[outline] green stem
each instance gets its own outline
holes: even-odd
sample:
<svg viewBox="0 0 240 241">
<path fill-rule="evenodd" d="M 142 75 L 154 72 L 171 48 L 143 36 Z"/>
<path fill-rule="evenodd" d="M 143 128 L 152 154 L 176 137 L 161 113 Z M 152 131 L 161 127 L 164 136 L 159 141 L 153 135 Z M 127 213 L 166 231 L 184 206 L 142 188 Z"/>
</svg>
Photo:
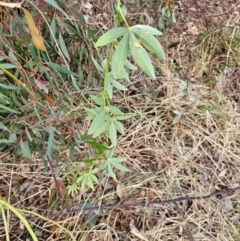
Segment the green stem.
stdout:
<svg viewBox="0 0 240 241">
<path fill-rule="evenodd" d="M 34 241 L 38 241 L 38 240 L 34 232 L 29 224 L 22 214 L 18 211 L 11 205 L 5 201 L 0 199 L 0 205 L 3 205 L 4 206 L 11 211 L 19 218 L 26 228 L 31 236 L 33 240 Z"/>
<path fill-rule="evenodd" d="M 7 75 L 14 80 L 17 84 L 21 85 L 24 90 L 28 93 L 29 93 L 31 97 L 33 97 L 36 102 L 43 107 L 43 106 L 36 98 L 33 92 L 27 87 L 25 83 L 23 83 L 10 72 L 6 70 L 6 69 L 1 66 L 0 65 L 0 70 L 1 70 Z"/>
</svg>

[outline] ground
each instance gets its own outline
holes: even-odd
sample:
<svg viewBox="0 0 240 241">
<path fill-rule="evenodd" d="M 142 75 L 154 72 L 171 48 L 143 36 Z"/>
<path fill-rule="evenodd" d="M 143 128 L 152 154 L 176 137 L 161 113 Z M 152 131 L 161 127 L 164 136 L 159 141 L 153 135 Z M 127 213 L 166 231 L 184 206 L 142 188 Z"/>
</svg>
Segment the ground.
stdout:
<svg viewBox="0 0 240 241">
<path fill-rule="evenodd" d="M 154 60 L 154 65 L 158 73 L 157 79 L 152 81 L 142 72 L 132 73 L 127 93 L 117 92 L 113 102 L 126 113 L 134 113 L 133 117 L 124 123 L 126 130 L 125 134 L 118 137 L 117 154 L 128 158 L 124 164 L 132 172 L 116 172 L 118 184 L 104 172 L 99 173 L 100 182 L 95 186 L 95 190 L 87 189 L 79 191 L 72 196 L 68 195 L 66 188 L 68 184 L 65 174 L 75 166 L 75 162 L 65 151 L 59 161 L 54 164 L 59 187 L 62 194 L 64 211 L 61 206 L 52 174 L 46 163 L 36 156 L 31 163 L 28 159 L 16 160 L 10 154 L 0 162 L 0 197 L 20 209 L 33 228 L 39 240 L 162 240 L 166 241 L 177 240 L 204 241 L 240 240 L 240 112 L 240 86 L 239 75 L 240 53 L 239 20 L 240 2 L 236 0 L 222 1 L 214 0 L 210 1 L 182 0 L 172 3 L 165 1 L 165 6 L 174 11 L 176 18 L 175 22 L 165 20 L 164 27 L 160 22 L 163 13 L 158 12 L 160 1 L 141 1 L 133 0 L 126 3 L 129 9 L 128 21 L 132 23 L 139 22 L 166 29 L 166 36 L 160 39 L 167 57 L 166 62 Z M 111 1 L 101 0 L 72 2 L 76 9 L 84 15 L 90 28 L 104 32 L 112 27 L 113 11 Z M 73 115 L 70 120 L 66 118 L 51 120 L 60 132 L 76 131 L 85 134 L 90 124 L 84 120 L 80 112 Z M 12 240 L 31 240 L 26 230 L 13 213 L 6 212 L 7 219 Z M 75 107 L 87 91 L 87 88 L 73 97 Z M 0 240 L 6 240 L 2 218 L 0 223 Z M 35 5 L 43 6 L 40 1 Z M 35 213 L 43 215 L 38 218 Z"/>
</svg>

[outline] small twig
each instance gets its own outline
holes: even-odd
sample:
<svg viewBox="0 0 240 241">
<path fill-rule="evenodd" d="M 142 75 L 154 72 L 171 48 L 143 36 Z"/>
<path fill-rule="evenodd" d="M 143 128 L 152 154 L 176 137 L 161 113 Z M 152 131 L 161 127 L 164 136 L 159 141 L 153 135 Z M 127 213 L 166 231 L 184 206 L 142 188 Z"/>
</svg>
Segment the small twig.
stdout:
<svg viewBox="0 0 240 241">
<path fill-rule="evenodd" d="M 235 188 L 227 188 L 220 191 L 215 192 L 207 195 L 201 196 L 191 197 L 187 196 L 181 197 L 175 199 L 171 199 L 159 201 L 153 201 L 148 203 L 148 205 L 159 205 L 177 203 L 182 201 L 191 200 L 200 200 L 209 199 L 209 198 L 223 194 L 228 194 L 231 192 L 240 191 L 240 186 L 239 186 Z M 116 205 L 108 205 L 89 207 L 84 207 L 81 209 L 72 210 L 64 212 L 61 212 L 49 215 L 48 217 L 50 218 L 63 215 L 67 215 L 81 212 L 85 212 L 102 209 L 104 210 L 111 209 L 122 209 L 135 207 L 142 206 L 142 207 L 146 206 L 146 203 L 145 202 L 141 202 L 141 203 L 122 204 Z"/>
</svg>

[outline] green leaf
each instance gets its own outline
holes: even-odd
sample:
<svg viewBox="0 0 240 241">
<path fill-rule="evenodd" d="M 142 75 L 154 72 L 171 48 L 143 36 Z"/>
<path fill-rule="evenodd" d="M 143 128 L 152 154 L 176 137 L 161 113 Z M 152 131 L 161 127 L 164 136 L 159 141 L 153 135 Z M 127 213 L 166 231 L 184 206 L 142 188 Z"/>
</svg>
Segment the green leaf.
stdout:
<svg viewBox="0 0 240 241">
<path fill-rule="evenodd" d="M 92 99 L 95 103 L 96 104 L 100 106 L 104 106 L 104 99 L 101 97 L 96 96 L 94 95 L 90 95 L 91 101 Z"/>
<path fill-rule="evenodd" d="M 86 188 L 84 187 L 88 187 L 92 188 L 93 191 L 94 189 L 93 183 L 94 185 L 94 183 L 98 183 L 98 179 L 97 178 L 94 174 L 96 171 L 96 169 L 92 169 L 94 170 L 90 170 L 86 173 L 85 173 L 78 178 L 76 182 L 78 182 L 76 183 L 82 182 L 81 185 L 81 189 L 83 190 Z"/>
<path fill-rule="evenodd" d="M 18 68 L 17 67 L 17 66 L 13 64 L 6 63 L 2 63 L 0 64 L 1 66 L 2 67 L 6 69 Z"/>
<path fill-rule="evenodd" d="M 130 171 L 130 170 L 126 168 L 126 167 L 122 165 L 117 162 L 112 161 L 111 164 L 112 162 L 112 167 L 113 165 L 116 169 L 127 172 Z"/>
<path fill-rule="evenodd" d="M 101 67 L 97 61 L 97 59 L 96 61 L 92 55 L 91 54 L 91 58 L 95 66 L 99 72 L 103 72 L 103 68 Z"/>
<path fill-rule="evenodd" d="M 125 162 L 127 159 L 124 157 L 110 157 L 110 161 L 113 162 L 118 162 L 116 163 Z"/>
<path fill-rule="evenodd" d="M 113 146 L 116 147 L 117 143 L 117 132 L 114 122 L 112 121 L 109 128 L 109 136 Z"/>
<path fill-rule="evenodd" d="M 117 115 L 123 115 L 124 113 L 117 107 L 110 105 L 109 108 L 109 110 L 112 114 Z"/>
<path fill-rule="evenodd" d="M 13 103 L 11 99 L 7 96 L 1 93 L 0 94 L 0 104 L 3 104 L 4 106 L 7 105 L 12 105 Z"/>
<path fill-rule="evenodd" d="M 139 66 L 148 76 L 154 80 L 156 79 L 156 78 L 153 66 L 152 66 L 150 57 L 149 56 L 145 50 L 141 45 L 138 39 L 133 35 L 132 34 L 133 38 L 130 39 L 130 48 L 132 57 Z"/>
<path fill-rule="evenodd" d="M 56 33 L 57 32 L 56 21 L 54 16 L 50 25 L 51 30 L 50 33 L 51 33 L 50 36 L 52 46 L 54 46 Z"/>
<path fill-rule="evenodd" d="M 1 83 L 0 82 L 0 87 L 5 88 L 3 89 L 17 90 L 18 90 L 18 87 L 13 85 L 8 85 Z"/>
<path fill-rule="evenodd" d="M 115 40 L 123 35 L 128 32 L 128 29 L 124 27 L 118 27 L 113 29 L 112 29 L 105 33 L 99 38 L 95 44 L 96 47 L 100 47 L 108 44 Z"/>
<path fill-rule="evenodd" d="M 13 141 L 8 139 L 0 139 L 0 144 L 9 144 L 13 143 Z"/>
<path fill-rule="evenodd" d="M 26 129 L 26 133 L 29 141 L 32 142 L 33 138 L 32 138 L 30 133 L 29 133 L 28 129 Z"/>
<path fill-rule="evenodd" d="M 132 64 L 127 60 L 126 59 L 125 66 L 125 67 L 129 69 L 135 71 L 133 70 L 137 70 L 137 67 Z"/>
<path fill-rule="evenodd" d="M 44 62 L 52 68 L 52 69 L 62 73 L 68 74 L 76 77 L 79 77 L 79 74 L 75 73 L 71 71 L 66 68 L 54 63 L 50 62 Z"/>
<path fill-rule="evenodd" d="M 9 130 L 1 121 L 0 123 L 0 129 L 7 131 L 9 131 Z"/>
<path fill-rule="evenodd" d="M 112 79 L 109 73 L 108 73 L 106 77 L 106 90 L 108 95 L 111 100 L 113 96 L 113 90 L 111 82 L 111 78 Z"/>
<path fill-rule="evenodd" d="M 22 104 L 21 103 L 18 99 L 15 93 L 13 91 L 11 94 L 11 98 L 15 105 L 19 107 L 22 107 Z"/>
<path fill-rule="evenodd" d="M 129 48 L 129 34 L 125 34 L 122 39 L 119 43 L 116 50 L 114 57 L 114 61 L 116 62 L 116 71 L 117 71 L 116 75 L 118 75 L 123 68 L 126 62 Z M 114 76 L 114 73 L 113 74 Z"/>
<path fill-rule="evenodd" d="M 60 47 L 65 57 L 70 61 L 70 56 L 69 56 L 67 48 L 62 36 L 60 32 L 59 33 L 59 41 Z"/>
<path fill-rule="evenodd" d="M 91 135 L 95 133 L 98 129 L 102 127 L 105 121 L 106 115 L 104 107 L 102 107 L 102 109 L 95 118 L 92 123 L 90 127 L 89 126 L 88 135 Z"/>
<path fill-rule="evenodd" d="M 145 32 L 149 34 L 155 35 L 159 35 L 160 36 L 164 34 L 158 30 L 157 29 L 152 27 L 148 25 L 136 25 L 134 26 L 133 26 L 129 29 L 133 32 L 135 32 L 135 30 L 140 30 Z"/>
<path fill-rule="evenodd" d="M 45 155 L 49 157 L 51 160 L 52 158 L 52 149 L 54 137 L 54 129 L 51 125 L 50 127 L 50 132 L 47 144 L 47 150 Z"/>
<path fill-rule="evenodd" d="M 81 138 L 84 142 L 88 143 L 92 148 L 96 149 L 99 155 L 102 155 L 106 150 L 110 150 L 109 149 L 107 146 L 103 145 L 100 143 L 96 141 L 94 141 L 96 140 L 86 135 L 82 135 Z M 96 160 L 95 158 L 94 160 Z"/>
<path fill-rule="evenodd" d="M 86 119 L 89 120 L 93 120 L 96 116 L 98 113 L 93 109 L 89 109 L 85 108 L 86 114 L 87 114 Z"/>
<path fill-rule="evenodd" d="M 23 141 L 21 138 L 20 143 L 20 145 L 21 151 L 24 157 L 26 157 L 30 159 L 32 159 L 32 155 L 29 147 L 28 141 Z"/>
<path fill-rule="evenodd" d="M 93 134 L 93 138 L 95 138 L 107 130 L 107 122 L 104 122 Z"/>
<path fill-rule="evenodd" d="M 132 116 L 123 115 L 125 116 L 118 116 L 114 118 L 117 120 L 126 120 L 130 118 Z"/>
<path fill-rule="evenodd" d="M 43 125 L 43 121 L 39 113 L 36 105 L 34 105 L 34 111 L 36 115 L 37 119 L 38 117 L 39 123 L 40 121 Z"/>
<path fill-rule="evenodd" d="M 152 35 L 148 34 L 143 34 L 140 30 L 139 39 L 140 41 L 144 46 L 146 48 L 150 51 L 156 54 L 160 59 L 165 60 L 166 60 L 165 54 L 163 49 L 161 45 L 157 39 Z"/>
<path fill-rule="evenodd" d="M 69 20 L 69 17 L 63 9 L 59 7 L 57 3 L 53 0 L 46 0 L 44 1 L 51 5 L 56 9 L 63 13 Z"/>
<path fill-rule="evenodd" d="M 111 84 L 117 89 L 125 91 L 127 90 L 127 88 L 114 79 L 111 79 Z"/>
<path fill-rule="evenodd" d="M 0 109 L 2 109 L 8 112 L 11 112 L 16 114 L 20 114 L 21 112 L 15 110 L 5 106 L 1 104 L 0 105 Z"/>
<path fill-rule="evenodd" d="M 121 122 L 120 122 L 116 120 L 114 120 L 114 125 L 115 123 L 116 128 L 118 131 L 119 132 L 122 134 L 124 134 L 124 127 Z"/>
<path fill-rule="evenodd" d="M 112 169 L 111 165 L 108 164 L 107 166 L 107 170 L 110 176 L 117 182 L 117 179 L 115 174 Z"/>
<path fill-rule="evenodd" d="M 11 50 L 8 55 L 11 60 L 15 62 L 19 61 L 18 60 L 17 58 Z"/>
</svg>

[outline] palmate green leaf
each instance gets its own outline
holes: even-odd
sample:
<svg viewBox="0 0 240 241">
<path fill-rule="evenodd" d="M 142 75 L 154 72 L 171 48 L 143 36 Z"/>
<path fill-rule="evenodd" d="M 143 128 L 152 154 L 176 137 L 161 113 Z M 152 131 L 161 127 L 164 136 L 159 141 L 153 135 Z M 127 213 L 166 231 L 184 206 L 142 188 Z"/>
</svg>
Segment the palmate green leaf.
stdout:
<svg viewBox="0 0 240 241">
<path fill-rule="evenodd" d="M 96 47 L 100 47 L 108 44 L 120 37 L 126 34 L 127 32 L 128 34 L 128 29 L 124 27 L 119 27 L 112 29 L 105 33 L 99 38 L 95 44 Z"/>
<path fill-rule="evenodd" d="M 139 31 L 139 39 L 140 41 L 144 46 L 146 48 L 150 51 L 156 54 L 160 59 L 165 60 L 166 60 L 165 54 L 163 49 L 160 43 L 159 42 L 153 35 L 144 33 L 141 31 Z"/>
<path fill-rule="evenodd" d="M 126 167 L 121 164 L 117 162 L 115 162 L 112 160 L 111 164 L 112 162 L 112 166 L 121 171 L 127 172 L 130 171 L 130 170 L 126 168 Z"/>
<path fill-rule="evenodd" d="M 93 185 L 94 183 L 98 183 L 98 179 L 95 175 L 98 171 L 98 169 L 97 168 L 91 169 L 93 168 L 90 168 L 87 173 L 85 173 L 78 178 L 77 181 L 78 182 L 82 182 L 81 188 L 84 189 L 86 185 L 87 186 L 90 187 L 94 190 L 94 186 Z"/>
<path fill-rule="evenodd" d="M 138 39 L 132 34 L 132 38 L 130 40 L 130 46 L 131 54 L 134 60 L 139 66 L 148 76 L 154 80 L 156 79 L 156 78 L 153 66 L 152 66 L 150 57 L 149 56 L 145 50 L 141 45 Z"/>
<path fill-rule="evenodd" d="M 119 170 L 127 172 L 128 171 L 130 170 L 126 168 L 126 167 L 119 163 L 126 161 L 127 159 L 123 157 L 113 157 L 114 153 L 114 148 L 107 153 L 107 160 L 99 166 L 99 170 L 102 170 L 107 169 L 107 170 L 110 175 L 110 176 L 114 178 L 114 180 L 117 180 L 116 177 L 115 173 L 113 171 L 113 167 Z"/>
<path fill-rule="evenodd" d="M 114 122 L 112 121 L 109 128 L 109 136 L 113 146 L 116 147 L 117 143 L 117 132 Z"/>
<path fill-rule="evenodd" d="M 114 60 L 116 64 L 116 71 L 117 71 L 116 75 L 118 75 L 123 68 L 126 62 L 129 48 L 129 33 L 128 33 L 124 35 L 122 39 L 119 43 L 116 50 L 114 57 Z"/>
<path fill-rule="evenodd" d="M 136 25 L 131 27 L 130 26 L 130 30 L 133 32 L 135 32 L 136 29 L 137 31 L 140 30 L 146 33 L 153 35 L 158 35 L 160 36 L 164 34 L 158 30 L 157 29 L 152 27 L 148 25 Z"/>
<path fill-rule="evenodd" d="M 106 119 L 106 115 L 104 107 L 102 107 L 101 110 L 95 118 L 92 123 L 90 127 L 89 126 L 88 135 L 91 135 L 95 133 L 98 129 L 102 128 L 103 125 Z"/>
<path fill-rule="evenodd" d="M 70 56 L 69 56 L 67 48 L 63 38 L 60 32 L 59 33 L 59 41 L 60 47 L 65 57 L 70 61 Z"/>
<path fill-rule="evenodd" d="M 117 179 L 115 173 L 114 173 L 112 168 L 110 164 L 108 164 L 107 167 L 108 174 L 117 182 Z"/>
</svg>

